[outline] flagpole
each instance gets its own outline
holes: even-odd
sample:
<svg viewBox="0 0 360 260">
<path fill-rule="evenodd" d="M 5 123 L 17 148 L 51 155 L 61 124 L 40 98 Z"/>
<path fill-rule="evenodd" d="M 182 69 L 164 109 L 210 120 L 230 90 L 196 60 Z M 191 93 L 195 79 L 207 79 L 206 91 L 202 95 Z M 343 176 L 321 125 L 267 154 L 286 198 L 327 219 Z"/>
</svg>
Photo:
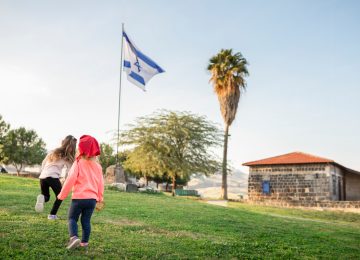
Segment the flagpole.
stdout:
<svg viewBox="0 0 360 260">
<path fill-rule="evenodd" d="M 118 117 L 117 132 L 117 136 L 116 155 L 116 165 L 119 165 L 119 157 L 118 153 L 120 134 L 119 135 L 120 127 L 120 109 L 121 93 L 122 79 L 123 61 L 123 43 L 124 23 L 122 23 L 122 27 L 121 42 L 121 54 L 120 71 L 120 75 L 119 90 L 118 109 Z"/>
</svg>

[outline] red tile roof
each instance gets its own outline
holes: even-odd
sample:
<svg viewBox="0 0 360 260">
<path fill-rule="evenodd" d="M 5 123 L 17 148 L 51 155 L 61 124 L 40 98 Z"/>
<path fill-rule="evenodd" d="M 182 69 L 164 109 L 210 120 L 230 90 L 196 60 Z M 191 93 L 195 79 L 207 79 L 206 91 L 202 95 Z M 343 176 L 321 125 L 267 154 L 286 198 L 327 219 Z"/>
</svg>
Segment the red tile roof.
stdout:
<svg viewBox="0 0 360 260">
<path fill-rule="evenodd" d="M 294 153 L 290 153 L 273 157 L 268 158 L 260 160 L 248 162 L 243 164 L 245 166 L 265 165 L 269 165 L 290 164 L 299 164 L 320 163 L 336 163 L 332 160 L 300 152 L 292 152 Z"/>
</svg>

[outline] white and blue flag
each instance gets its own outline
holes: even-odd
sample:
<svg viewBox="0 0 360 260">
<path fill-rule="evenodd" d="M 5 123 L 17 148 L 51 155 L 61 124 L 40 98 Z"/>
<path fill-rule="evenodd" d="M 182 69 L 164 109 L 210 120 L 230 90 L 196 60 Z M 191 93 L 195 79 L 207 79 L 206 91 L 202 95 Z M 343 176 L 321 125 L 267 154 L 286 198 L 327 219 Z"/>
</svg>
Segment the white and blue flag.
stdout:
<svg viewBox="0 0 360 260">
<path fill-rule="evenodd" d="M 124 70 L 127 74 L 128 80 L 145 91 L 145 86 L 148 81 L 156 74 L 164 72 L 164 70 L 151 59 L 141 52 L 135 45 L 133 41 L 129 38 L 127 34 L 123 30 L 123 36 L 125 41 L 124 44 L 124 60 L 123 67 L 124 65 Z"/>
</svg>

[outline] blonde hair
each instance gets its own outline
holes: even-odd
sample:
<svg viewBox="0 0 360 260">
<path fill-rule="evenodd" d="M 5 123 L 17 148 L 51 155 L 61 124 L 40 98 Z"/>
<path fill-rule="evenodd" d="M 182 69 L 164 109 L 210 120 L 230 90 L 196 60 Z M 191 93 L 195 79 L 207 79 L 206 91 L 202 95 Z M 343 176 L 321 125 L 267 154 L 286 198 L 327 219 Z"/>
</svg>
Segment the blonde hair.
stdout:
<svg viewBox="0 0 360 260">
<path fill-rule="evenodd" d="M 73 163 L 75 159 L 75 156 L 77 139 L 71 135 L 69 135 L 65 137 L 65 138 L 62 142 L 61 146 L 55 149 L 49 156 L 49 161 L 52 162 L 61 159 L 63 159 L 71 163 Z"/>
</svg>

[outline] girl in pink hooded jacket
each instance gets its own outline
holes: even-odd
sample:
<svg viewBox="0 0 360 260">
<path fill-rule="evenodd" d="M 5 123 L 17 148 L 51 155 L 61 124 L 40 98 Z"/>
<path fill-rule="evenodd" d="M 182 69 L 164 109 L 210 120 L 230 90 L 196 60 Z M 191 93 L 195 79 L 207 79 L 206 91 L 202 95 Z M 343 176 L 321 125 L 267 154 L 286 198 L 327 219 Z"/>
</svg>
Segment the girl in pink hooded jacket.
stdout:
<svg viewBox="0 0 360 260">
<path fill-rule="evenodd" d="M 102 169 L 100 165 L 96 160 L 96 156 L 100 155 L 100 148 L 96 139 L 88 135 L 84 135 L 80 137 L 78 148 L 78 155 L 69 172 L 68 176 L 58 197 L 59 200 L 64 200 L 72 188 L 72 198 L 71 205 L 69 210 L 68 223 L 70 238 L 67 248 L 70 249 L 80 246 L 87 247 L 91 231 L 91 226 L 90 221 L 97 202 L 103 202 L 104 183 L 103 178 Z M 81 214 L 82 237 L 81 241 L 78 237 L 78 226 L 77 222 L 80 216 Z"/>
</svg>

